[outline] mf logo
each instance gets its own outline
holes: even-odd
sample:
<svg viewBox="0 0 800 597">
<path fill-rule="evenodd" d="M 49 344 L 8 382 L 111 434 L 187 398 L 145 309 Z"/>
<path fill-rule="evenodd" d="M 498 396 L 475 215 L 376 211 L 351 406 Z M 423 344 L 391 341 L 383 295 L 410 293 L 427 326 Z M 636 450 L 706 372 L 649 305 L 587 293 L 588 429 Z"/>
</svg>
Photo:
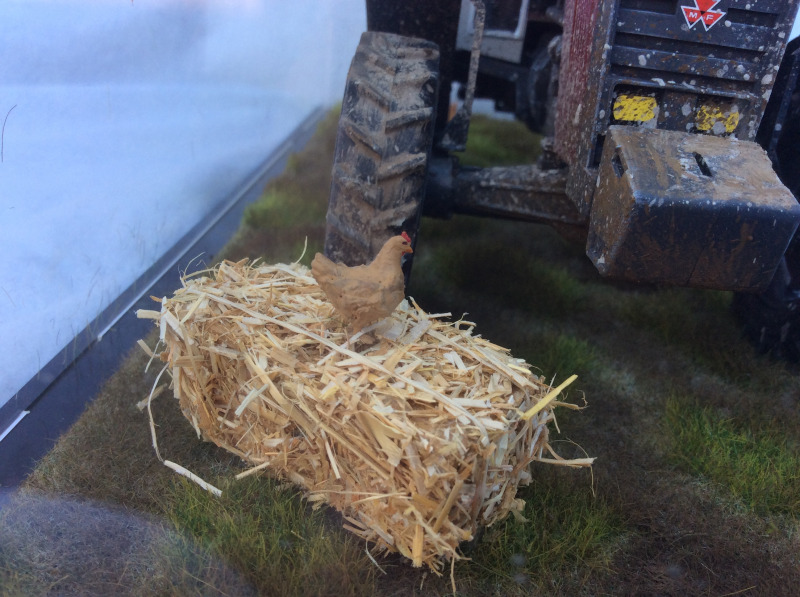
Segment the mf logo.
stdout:
<svg viewBox="0 0 800 597">
<path fill-rule="evenodd" d="M 687 23 L 690 29 L 694 27 L 698 22 L 702 23 L 706 31 L 707 31 L 721 19 L 726 13 L 720 11 L 712 10 L 721 0 L 694 0 L 694 7 L 685 6 L 681 6 L 684 15 Z"/>
</svg>

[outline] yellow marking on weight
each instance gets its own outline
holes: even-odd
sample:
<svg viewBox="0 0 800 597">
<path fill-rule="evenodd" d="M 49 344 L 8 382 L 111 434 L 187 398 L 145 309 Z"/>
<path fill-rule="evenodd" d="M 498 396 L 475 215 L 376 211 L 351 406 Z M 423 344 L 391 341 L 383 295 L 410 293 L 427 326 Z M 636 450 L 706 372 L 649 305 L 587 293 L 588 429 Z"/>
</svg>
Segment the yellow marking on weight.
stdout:
<svg viewBox="0 0 800 597">
<path fill-rule="evenodd" d="M 724 112 L 720 107 L 712 105 L 711 106 L 701 105 L 698 109 L 695 116 L 695 123 L 698 130 L 703 132 L 713 130 L 715 125 L 719 122 L 723 124 L 726 133 L 733 133 L 738 125 L 740 116 L 738 111 L 734 111 Z"/>
<path fill-rule="evenodd" d="M 646 122 L 656 118 L 657 102 L 655 97 L 620 94 L 615 100 L 613 106 L 613 115 L 615 120 L 620 121 Z"/>
</svg>

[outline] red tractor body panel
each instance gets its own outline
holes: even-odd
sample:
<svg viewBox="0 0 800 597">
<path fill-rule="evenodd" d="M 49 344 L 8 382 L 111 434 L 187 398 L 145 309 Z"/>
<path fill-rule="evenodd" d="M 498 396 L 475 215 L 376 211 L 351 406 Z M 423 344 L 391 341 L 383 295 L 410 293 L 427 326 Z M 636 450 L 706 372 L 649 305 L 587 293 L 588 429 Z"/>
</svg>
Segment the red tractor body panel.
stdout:
<svg viewBox="0 0 800 597">
<path fill-rule="evenodd" d="M 565 8 L 560 71 L 559 78 L 559 92 L 557 101 L 555 125 L 555 151 L 563 156 L 575 155 L 581 134 L 579 124 L 580 112 L 584 109 L 585 95 L 591 72 L 592 52 L 592 42 L 594 38 L 596 25 L 599 17 L 602 0 L 567 0 Z"/>
</svg>

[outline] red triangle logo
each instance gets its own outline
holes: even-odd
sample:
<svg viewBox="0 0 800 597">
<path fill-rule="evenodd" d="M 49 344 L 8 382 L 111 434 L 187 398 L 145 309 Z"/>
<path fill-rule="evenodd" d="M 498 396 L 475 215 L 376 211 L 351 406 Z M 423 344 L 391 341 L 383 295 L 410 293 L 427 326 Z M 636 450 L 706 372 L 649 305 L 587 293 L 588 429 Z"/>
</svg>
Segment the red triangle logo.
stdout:
<svg viewBox="0 0 800 597">
<path fill-rule="evenodd" d="M 707 31 L 722 18 L 725 14 L 724 12 L 716 11 L 706 11 L 702 16 L 702 21 L 704 26 Z"/>
<path fill-rule="evenodd" d="M 681 6 L 688 25 L 691 29 L 701 18 L 703 13 L 696 7 L 691 7 Z"/>
<path fill-rule="evenodd" d="M 715 5 L 719 3 L 720 0 L 696 0 L 695 3 L 697 8 L 702 12 L 707 12 L 711 10 Z"/>
<path fill-rule="evenodd" d="M 725 12 L 712 10 L 721 0 L 694 0 L 694 6 L 681 6 L 686 22 L 690 29 L 694 27 L 698 22 L 702 22 L 706 32 L 721 19 L 725 14 Z"/>
</svg>

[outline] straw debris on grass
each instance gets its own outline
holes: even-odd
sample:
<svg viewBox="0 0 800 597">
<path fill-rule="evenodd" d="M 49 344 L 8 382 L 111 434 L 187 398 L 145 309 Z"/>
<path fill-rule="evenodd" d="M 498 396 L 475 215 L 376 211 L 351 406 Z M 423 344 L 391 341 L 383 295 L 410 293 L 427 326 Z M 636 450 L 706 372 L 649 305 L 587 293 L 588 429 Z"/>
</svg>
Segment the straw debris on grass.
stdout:
<svg viewBox="0 0 800 597">
<path fill-rule="evenodd" d="M 446 559 L 458 559 L 457 544 L 474 537 L 479 526 L 488 526 L 512 513 L 520 518 L 524 502 L 517 497 L 517 488 L 530 482 L 529 465 L 536 461 L 588 467 L 593 459 L 563 460 L 548 444 L 548 423 L 554 420 L 553 407 L 570 405 L 554 400 L 572 377 L 555 390 L 531 372 L 523 360 L 511 357 L 507 350 L 473 334 L 474 324 L 462 320 L 451 323 L 442 318 L 450 314 L 426 314 L 412 299 L 401 304 L 390 317 L 351 337 L 306 267 L 298 264 L 261 265 L 230 261 L 185 279 L 172 298 L 160 299 L 161 311 L 139 311 L 139 316 L 157 321 L 164 350 L 154 351 L 172 377 L 171 386 L 185 416 L 200 436 L 235 454 L 253 466 L 239 477 L 264 470 L 299 485 L 313 504 L 328 503 L 343 513 L 346 528 L 382 550 L 398 551 L 418 566 L 425 564 L 438 573 Z M 155 424 L 150 423 L 157 452 Z M 159 388 L 157 379 L 150 401 Z"/>
</svg>

